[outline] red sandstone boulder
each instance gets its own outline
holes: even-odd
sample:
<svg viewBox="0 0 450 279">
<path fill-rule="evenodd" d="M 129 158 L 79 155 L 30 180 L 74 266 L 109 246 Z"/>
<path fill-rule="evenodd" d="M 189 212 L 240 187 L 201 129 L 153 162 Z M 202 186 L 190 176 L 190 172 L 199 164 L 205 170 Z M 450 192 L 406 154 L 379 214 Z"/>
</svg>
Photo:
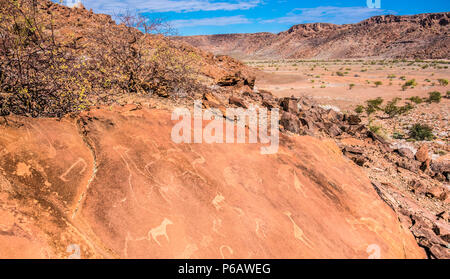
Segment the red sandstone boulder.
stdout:
<svg viewBox="0 0 450 279">
<path fill-rule="evenodd" d="M 429 154 L 428 156 L 429 151 L 428 146 L 425 144 L 423 144 L 418 150 L 415 155 L 416 160 L 423 163 L 427 161 L 429 158 Z"/>
<path fill-rule="evenodd" d="M 380 250 L 380 258 L 425 258 L 425 253 L 418 246 L 410 231 L 399 223 L 397 216 L 387 204 L 382 201 L 361 169 L 347 161 L 335 146 L 310 137 L 282 137 L 279 152 L 273 155 L 260 155 L 260 144 L 175 144 L 170 140 L 171 129 L 175 123 L 167 112 L 126 107 L 100 109 L 85 113 L 78 119 L 65 118 L 61 120 L 16 118 L 17 127 L 0 126 L 0 217 L 0 257 L 66 258 L 73 255 L 73 245 L 79 245 L 81 258 L 369 258 L 367 248 L 376 245 Z"/>
</svg>

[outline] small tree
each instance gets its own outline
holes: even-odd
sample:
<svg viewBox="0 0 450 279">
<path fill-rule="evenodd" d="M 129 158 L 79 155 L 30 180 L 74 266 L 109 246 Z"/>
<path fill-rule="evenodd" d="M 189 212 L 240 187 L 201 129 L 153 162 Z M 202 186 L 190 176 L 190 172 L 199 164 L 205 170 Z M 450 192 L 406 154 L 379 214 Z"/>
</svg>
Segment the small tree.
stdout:
<svg viewBox="0 0 450 279">
<path fill-rule="evenodd" d="M 381 81 L 375 81 L 374 83 L 376 87 L 378 87 L 383 84 Z"/>
</svg>

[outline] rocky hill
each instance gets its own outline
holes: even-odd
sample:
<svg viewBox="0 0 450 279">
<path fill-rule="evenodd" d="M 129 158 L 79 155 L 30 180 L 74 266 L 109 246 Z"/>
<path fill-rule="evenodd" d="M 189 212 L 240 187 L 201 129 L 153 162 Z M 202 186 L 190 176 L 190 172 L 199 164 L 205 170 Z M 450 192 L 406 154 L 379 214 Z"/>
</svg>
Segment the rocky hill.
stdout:
<svg viewBox="0 0 450 279">
<path fill-rule="evenodd" d="M 356 24 L 339 25 L 324 23 L 302 24 L 293 26 L 289 30 L 277 34 L 267 33 L 245 34 L 231 34 L 183 37 L 175 37 L 174 40 L 187 42 L 204 50 L 219 54 L 230 55 L 239 59 L 297 59 L 301 58 L 316 59 L 363 58 L 409 58 L 432 59 L 450 59 L 450 51 L 448 47 L 450 41 L 450 12 L 445 13 L 423 14 L 408 16 L 397 16 L 393 15 L 375 16 Z"/>
</svg>

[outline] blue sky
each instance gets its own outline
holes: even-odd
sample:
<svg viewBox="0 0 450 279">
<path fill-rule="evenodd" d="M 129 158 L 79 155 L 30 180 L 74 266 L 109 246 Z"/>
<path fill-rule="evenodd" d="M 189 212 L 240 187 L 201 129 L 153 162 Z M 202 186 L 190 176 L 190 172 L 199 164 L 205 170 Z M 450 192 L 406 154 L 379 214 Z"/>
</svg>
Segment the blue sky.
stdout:
<svg viewBox="0 0 450 279">
<path fill-rule="evenodd" d="M 348 0 L 344 1 L 328 0 L 220 0 L 81 0 L 87 9 L 91 8 L 96 12 L 112 14 L 127 10 L 135 10 L 149 17 L 164 17 L 175 27 L 180 35 L 193 35 L 231 33 L 276 32 L 283 31 L 296 24 L 318 22 L 326 22 L 338 24 L 355 23 L 375 15 L 387 14 L 406 15 L 421 13 L 442 12 L 450 12 L 450 0 L 380 0 L 381 8 L 369 8 L 366 0 Z"/>
</svg>

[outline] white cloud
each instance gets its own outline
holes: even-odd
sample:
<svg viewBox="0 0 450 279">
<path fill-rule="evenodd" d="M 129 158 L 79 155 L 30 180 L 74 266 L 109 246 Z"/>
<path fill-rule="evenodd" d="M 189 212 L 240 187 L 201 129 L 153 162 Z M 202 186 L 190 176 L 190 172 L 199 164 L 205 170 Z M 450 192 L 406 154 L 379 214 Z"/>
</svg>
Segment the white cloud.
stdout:
<svg viewBox="0 0 450 279">
<path fill-rule="evenodd" d="M 199 19 L 179 20 L 173 20 L 168 23 L 173 27 L 178 28 L 182 27 L 203 26 L 223 26 L 237 24 L 246 24 L 251 23 L 251 21 L 243 16 L 241 15 L 237 15 L 239 16 L 222 17 L 206 18 Z"/>
<path fill-rule="evenodd" d="M 353 23 L 366 19 L 372 16 L 396 12 L 380 9 L 374 9 L 366 7 L 343 7 L 323 6 L 325 7 L 307 8 L 301 8 L 295 9 L 288 14 L 286 16 L 262 21 L 262 23 L 297 24 L 319 22 L 326 22 L 338 24 Z"/>
<path fill-rule="evenodd" d="M 95 12 L 101 12 L 105 13 L 118 12 L 129 9 L 141 12 L 184 12 L 207 11 L 216 11 L 220 10 L 224 11 L 241 10 L 247 10 L 258 6 L 262 0 L 239 0 L 231 2 L 219 2 L 208 0 L 82 0 L 83 4 L 88 8 L 92 8 Z"/>
</svg>

